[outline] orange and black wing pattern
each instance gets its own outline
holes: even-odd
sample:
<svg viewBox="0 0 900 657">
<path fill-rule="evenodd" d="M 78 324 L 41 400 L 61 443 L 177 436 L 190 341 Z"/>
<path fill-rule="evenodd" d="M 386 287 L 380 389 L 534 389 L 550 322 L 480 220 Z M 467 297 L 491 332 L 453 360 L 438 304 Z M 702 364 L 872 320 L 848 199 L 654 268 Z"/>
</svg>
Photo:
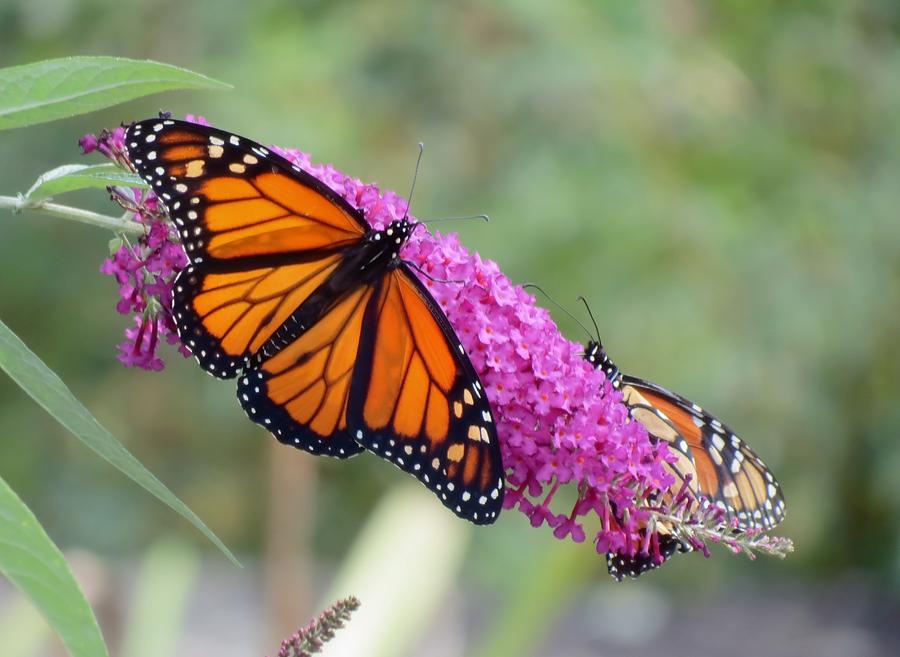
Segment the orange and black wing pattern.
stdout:
<svg viewBox="0 0 900 657">
<path fill-rule="evenodd" d="M 267 429 L 282 442 L 318 454 L 345 457 L 362 450 L 362 446 L 348 434 L 347 415 L 350 387 L 355 371 L 364 318 L 374 294 L 372 286 L 362 286 L 344 298 L 310 328 L 270 358 L 263 360 L 258 369 L 243 374 L 238 381 L 238 399 L 250 418 Z M 347 436 L 348 440 L 334 441 L 336 435 Z"/>
<path fill-rule="evenodd" d="M 665 463 L 664 470 L 675 479 L 673 484 L 661 492 L 659 502 L 672 503 L 677 495 L 686 487 L 690 502 L 695 508 L 701 492 L 697 484 L 698 480 L 692 448 L 671 425 L 667 417 L 661 415 L 640 393 L 636 388 L 622 381 L 620 388 L 623 393 L 623 401 L 628 408 L 632 419 L 644 425 L 653 441 L 665 441 L 674 461 Z M 646 551 L 645 546 L 647 527 L 642 527 L 629 549 L 607 554 L 608 573 L 618 581 L 622 581 L 626 576 L 635 578 L 646 572 L 657 568 L 678 552 L 690 552 L 693 548 L 689 543 L 678 538 L 665 523 L 657 522 L 655 526 L 656 536 L 649 539 L 659 542 Z"/>
<path fill-rule="evenodd" d="M 733 431 L 692 402 L 653 383 L 623 375 L 620 388 L 633 417 L 645 425 L 651 437 L 668 442 L 678 457 L 672 473 L 676 475 L 675 493 L 680 488 L 686 474 L 692 474 L 691 489 L 698 499 L 708 501 L 722 508 L 730 519 L 736 519 L 738 528 L 769 530 L 784 520 L 785 508 L 783 493 L 780 486 L 767 466 Z M 684 457 L 689 454 L 690 466 Z"/>
<path fill-rule="evenodd" d="M 666 464 L 666 471 L 674 477 L 674 483 L 661 494 L 661 502 L 670 503 L 685 486 L 695 509 L 701 504 L 714 504 L 724 511 L 727 518 L 736 520 L 738 529 L 771 529 L 783 520 L 785 508 L 781 488 L 768 468 L 751 449 L 726 426 L 692 402 L 655 384 L 622 374 L 617 384 L 632 418 L 644 425 L 653 441 L 665 441 L 676 460 Z M 678 552 L 690 552 L 693 548 L 689 543 L 677 537 L 665 523 L 657 523 L 655 527 L 658 543 L 655 550 L 643 551 L 645 529 L 641 531 L 628 552 L 609 553 L 607 559 L 609 574 L 621 581 L 625 576 L 636 577 L 659 566 Z"/>
<path fill-rule="evenodd" d="M 389 272 L 369 300 L 369 309 L 365 315 L 357 372 L 350 391 L 349 421 L 355 440 L 421 480 L 451 511 L 477 524 L 493 523 L 502 508 L 504 485 L 500 447 L 497 432 L 483 386 L 451 325 L 426 289 L 404 264 Z"/>
<path fill-rule="evenodd" d="M 329 188 L 270 150 L 245 138 L 204 126 L 161 118 L 135 123 L 126 130 L 125 141 L 132 165 L 164 203 L 179 232 L 190 263 L 174 281 L 174 312 L 181 339 L 205 370 L 218 378 L 234 378 L 250 360 L 265 351 L 273 351 L 304 329 L 294 313 L 339 266 L 344 251 L 360 241 L 368 228 L 360 214 Z"/>
<path fill-rule="evenodd" d="M 308 432 L 303 439 L 313 453 L 322 453 L 333 445 L 328 438 L 336 432 L 347 432 L 359 444 L 418 478 L 454 513 L 477 524 L 491 524 L 499 514 L 503 500 L 503 474 L 498 436 L 483 388 L 454 332 L 430 295 L 402 264 L 371 284 L 360 286 L 340 301 L 314 325 L 273 356 L 263 360 L 258 370 L 244 374 L 238 381 L 238 398 L 249 416 L 288 444 L 293 440 L 283 428 L 301 424 Z"/>
<path fill-rule="evenodd" d="M 690 512 L 709 506 L 717 506 L 738 531 L 771 529 L 784 519 L 785 507 L 782 490 L 769 469 L 753 451 L 724 424 L 692 402 L 656 384 L 623 374 L 608 357 L 598 338 L 586 344 L 584 356 L 596 368 L 601 369 L 615 388 L 620 390 L 632 420 L 643 425 L 654 443 L 664 442 L 674 458 L 664 466 L 674 482 L 659 494 L 655 502 L 670 505 L 683 490 L 687 495 Z M 643 526 L 628 549 L 608 554 L 608 570 L 617 581 L 627 576 L 635 577 L 662 564 L 677 552 L 690 552 L 693 546 L 676 534 L 673 527 L 664 522 L 656 522 L 653 536 L 647 536 L 648 528 Z M 646 549 L 648 539 L 653 549 Z"/>
<path fill-rule="evenodd" d="M 205 126 L 161 118 L 134 123 L 126 130 L 125 143 L 132 166 L 148 182 L 176 225 L 190 264 L 178 274 L 173 286 L 173 312 L 179 335 L 204 370 L 220 379 L 253 374 L 259 362 L 290 344 L 319 319 L 325 300 L 320 290 L 340 268 L 346 252 L 362 240 L 368 228 L 360 214 L 333 191 L 280 156 L 251 140 Z M 321 421 L 313 424 L 298 421 L 287 409 L 276 409 L 264 425 L 282 441 L 312 452 L 347 457 L 363 450 L 341 427 L 325 432 Z M 251 418 L 261 417 L 262 409 L 244 405 Z"/>
</svg>

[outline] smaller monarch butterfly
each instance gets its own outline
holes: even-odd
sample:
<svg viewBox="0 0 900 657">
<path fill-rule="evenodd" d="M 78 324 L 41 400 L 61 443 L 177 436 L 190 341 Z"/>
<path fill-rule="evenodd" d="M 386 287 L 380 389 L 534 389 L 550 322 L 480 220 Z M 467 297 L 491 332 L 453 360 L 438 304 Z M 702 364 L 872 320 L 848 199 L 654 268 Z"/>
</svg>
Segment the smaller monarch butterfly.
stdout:
<svg viewBox="0 0 900 657">
<path fill-rule="evenodd" d="M 675 457 L 674 462 L 666 464 L 666 469 L 674 478 L 674 484 L 660 494 L 660 502 L 669 503 L 684 489 L 697 504 L 712 504 L 721 509 L 729 520 L 734 520 L 738 530 L 771 529 L 784 519 L 785 507 L 781 488 L 769 469 L 749 447 L 726 426 L 692 402 L 656 384 L 622 373 L 609 357 L 601 342 L 596 321 L 585 299 L 578 297 L 585 305 L 594 327 L 596 339 L 592 336 L 584 349 L 584 357 L 595 369 L 601 369 L 613 387 L 621 393 L 631 418 L 645 426 L 652 442 L 664 441 Z M 655 534 L 648 537 L 644 527 L 626 551 L 607 553 L 609 574 L 619 582 L 626 576 L 636 577 L 659 566 L 678 552 L 690 552 L 693 548 L 690 543 L 676 535 L 671 526 L 661 522 L 655 525 Z M 590 335 L 590 331 L 576 318 L 537 285 L 528 284 L 524 287 L 539 290 L 556 306 L 580 325 Z M 651 550 L 644 550 L 645 540 L 650 540 Z"/>
<path fill-rule="evenodd" d="M 652 441 L 665 441 L 676 457 L 675 463 L 667 464 L 667 469 L 676 482 L 662 494 L 663 501 L 669 502 L 685 485 L 696 500 L 712 503 L 724 511 L 727 518 L 736 520 L 737 530 L 769 530 L 784 519 L 785 507 L 782 489 L 765 463 L 727 426 L 693 402 L 656 384 L 622 373 L 609 357 L 602 344 L 596 322 L 590 309 L 583 297 L 578 298 L 584 302 L 595 328 L 597 340 L 591 339 L 585 347 L 584 358 L 595 367 L 602 370 L 613 387 L 621 392 L 631 417 L 645 426 Z M 657 524 L 659 558 L 633 550 L 632 554 L 608 553 L 608 572 L 619 582 L 626 576 L 635 577 L 660 565 L 677 552 L 692 551 L 690 544 L 674 535 L 670 527 Z"/>
<path fill-rule="evenodd" d="M 438 304 L 399 253 L 418 223 L 404 217 L 377 231 L 339 194 L 278 154 L 249 139 L 219 129 L 162 117 L 131 124 L 124 140 L 131 164 L 157 195 L 177 227 L 190 263 L 174 281 L 173 312 L 180 337 L 204 370 L 218 378 L 238 378 L 238 399 L 247 416 L 283 443 L 316 454 L 348 458 L 367 448 L 416 477 L 458 516 L 478 524 L 494 523 L 503 505 L 504 481 L 499 440 L 486 393 L 461 343 Z"/>
</svg>

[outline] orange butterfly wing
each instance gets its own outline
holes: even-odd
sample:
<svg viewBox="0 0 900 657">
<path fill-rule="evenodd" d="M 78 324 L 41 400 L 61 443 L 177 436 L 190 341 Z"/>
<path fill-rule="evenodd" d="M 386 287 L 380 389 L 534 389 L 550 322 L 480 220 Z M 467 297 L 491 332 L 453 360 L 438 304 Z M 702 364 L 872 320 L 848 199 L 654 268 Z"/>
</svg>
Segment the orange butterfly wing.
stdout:
<svg viewBox="0 0 900 657">
<path fill-rule="evenodd" d="M 326 186 L 276 154 L 250 140 L 204 126 L 158 118 L 134 124 L 126 130 L 125 142 L 133 166 L 163 201 L 179 231 L 190 265 L 180 273 L 174 284 L 174 313 L 180 336 L 206 371 L 220 378 L 231 378 L 262 350 L 273 351 L 301 330 L 295 311 L 338 269 L 343 251 L 357 244 L 368 228 L 357 211 Z"/>
<path fill-rule="evenodd" d="M 485 392 L 460 342 L 433 298 L 406 266 L 402 265 L 385 277 L 366 317 L 358 361 L 359 373 L 353 378 L 348 415 L 354 438 L 368 448 L 412 474 L 435 492 L 445 505 L 459 515 L 479 524 L 493 523 L 502 508 L 504 487 L 499 439 Z"/>
<path fill-rule="evenodd" d="M 129 126 L 124 140 L 132 165 L 164 203 L 181 236 L 190 264 L 174 280 L 173 311 L 180 338 L 207 372 L 222 379 L 252 372 L 261 360 L 279 352 L 318 320 L 327 296 L 320 290 L 340 270 L 344 254 L 361 241 L 368 228 L 360 214 L 336 193 L 283 158 L 253 141 L 205 126 L 167 119 L 152 119 Z M 281 440 L 311 452 L 346 457 L 363 450 L 338 425 L 325 432 L 321 417 L 308 427 L 287 409 L 244 407 Z"/>
<path fill-rule="evenodd" d="M 364 317 L 374 293 L 372 286 L 362 286 L 342 299 L 319 321 L 272 357 L 263 361 L 258 370 L 245 373 L 238 381 L 238 399 L 250 418 L 267 429 L 282 442 L 318 454 L 344 457 L 360 451 L 362 447 L 347 434 L 347 408 L 350 386 L 354 374 Z M 334 435 L 347 436 L 347 440 L 334 441 Z"/>
<path fill-rule="evenodd" d="M 238 381 L 238 398 L 250 417 L 273 432 L 283 443 L 307 443 L 314 453 L 332 453 L 332 444 L 328 437 L 336 431 L 347 431 L 357 442 L 418 478 L 455 513 L 478 524 L 494 522 L 503 504 L 503 475 L 498 436 L 481 383 L 451 328 L 431 297 L 404 265 L 389 272 L 374 284 L 361 286 L 339 302 L 315 325 Z M 302 434 L 291 428 L 303 426 Z"/>
<path fill-rule="evenodd" d="M 677 477 L 691 472 L 681 457 L 689 453 L 692 458 L 696 488 L 692 485 L 696 495 L 721 506 L 730 518 L 736 518 L 740 528 L 771 529 L 783 520 L 785 508 L 782 490 L 769 469 L 750 447 L 718 420 L 688 400 L 659 386 L 633 377 L 622 376 L 622 389 L 633 416 L 644 424 L 652 436 L 667 441 L 681 455 L 675 468 Z M 651 413 L 659 422 L 647 421 Z"/>
<path fill-rule="evenodd" d="M 682 437 L 635 386 L 623 381 L 620 388 L 623 394 L 623 401 L 629 409 L 632 418 L 644 425 L 653 440 L 665 440 L 676 461 L 665 465 L 666 472 L 674 478 L 674 483 L 661 493 L 662 501 L 671 503 L 687 482 L 689 492 L 696 498 L 700 491 L 693 453 L 690 446 Z M 628 551 L 607 553 L 608 571 L 613 578 L 620 582 L 626 576 L 635 578 L 648 571 L 657 568 L 678 552 L 688 552 L 692 549 L 689 543 L 680 540 L 671 533 L 671 528 L 664 523 L 657 523 L 658 556 L 652 549 L 649 553 L 642 552 L 646 528 L 642 528 Z"/>
<path fill-rule="evenodd" d="M 644 425 L 653 440 L 665 441 L 676 460 L 664 468 L 676 481 L 661 494 L 662 502 L 670 503 L 686 484 L 694 500 L 694 509 L 703 500 L 719 505 L 730 518 L 736 518 L 740 528 L 770 529 L 783 520 L 785 507 L 781 488 L 767 467 L 752 450 L 727 427 L 690 401 L 655 384 L 627 375 L 621 375 L 620 388 L 632 418 Z M 641 552 L 645 532 L 643 528 L 628 553 L 608 553 L 607 558 L 608 570 L 615 579 L 621 581 L 625 576 L 636 577 L 659 566 L 678 552 L 691 552 L 693 546 L 674 535 L 671 527 L 665 523 L 657 523 L 658 555 Z"/>
</svg>

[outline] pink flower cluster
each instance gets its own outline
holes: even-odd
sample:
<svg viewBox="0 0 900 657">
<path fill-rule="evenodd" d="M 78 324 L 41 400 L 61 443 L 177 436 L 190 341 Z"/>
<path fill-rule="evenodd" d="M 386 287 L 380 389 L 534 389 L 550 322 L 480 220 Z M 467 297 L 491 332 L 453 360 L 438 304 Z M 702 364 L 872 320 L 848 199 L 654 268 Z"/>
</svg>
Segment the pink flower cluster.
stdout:
<svg viewBox="0 0 900 657">
<path fill-rule="evenodd" d="M 523 512 L 535 528 L 547 524 L 557 538 L 585 541 L 585 521 L 594 516 L 600 525 L 593 538 L 597 551 L 631 554 L 647 539 L 641 532 L 647 513 L 636 509 L 637 501 L 674 483 L 662 465 L 669 456 L 664 446 L 652 445 L 642 424 L 629 421 L 619 393 L 610 386 L 602 372 L 591 367 L 582 357 L 582 347 L 563 338 L 547 310 L 537 306 L 533 296 L 511 282 L 493 262 L 463 248 L 456 235 L 432 234 L 422 227 L 414 232 L 401 255 L 428 275 L 421 277 L 455 328 L 487 390 L 498 427 L 507 479 L 505 507 Z M 135 247 L 123 245 L 101 269 L 117 278 L 120 288 L 119 312 L 136 314 L 136 327 L 126 332 L 129 339 L 121 348 L 120 361 L 157 370 L 163 365 L 155 352 L 162 337 L 172 344 L 177 340 L 171 320 L 171 280 L 187 262 L 169 225 L 162 222 L 152 193 L 131 192 L 125 204 L 148 229 Z M 365 213 L 366 220 L 377 229 L 405 215 L 408 203 L 396 194 L 349 177 L 329 165 L 313 164 L 306 153 L 274 147 L 270 148 L 313 175 Z M 121 156 L 120 145 L 112 138 L 81 141 L 117 160 Z M 573 487 L 572 504 L 560 512 L 554 509 L 554 498 L 562 487 Z"/>
<path fill-rule="evenodd" d="M 664 471 L 663 460 L 671 458 L 665 446 L 651 444 L 643 424 L 628 421 L 628 412 L 602 372 L 591 367 L 583 358 L 583 347 L 563 338 L 547 310 L 536 306 L 535 297 L 510 281 L 495 263 L 465 249 L 455 234 L 443 235 L 418 228 L 405 245 L 401 255 L 428 275 L 421 278 L 443 309 L 467 351 L 487 391 L 497 423 L 507 477 L 505 508 L 517 508 L 537 527 L 547 524 L 559 539 L 585 540 L 584 517 L 598 516 L 601 529 L 593 536 L 597 551 L 631 554 L 643 542 L 640 531 L 647 514 L 635 509 L 637 498 L 673 485 L 674 479 Z M 333 189 L 361 211 L 372 226 L 379 229 L 408 212 L 405 199 L 341 173 L 330 165 L 313 165 L 308 155 L 299 150 L 271 148 Z M 575 502 L 563 514 L 553 511 L 553 500 L 561 486 L 576 486 Z"/>
<path fill-rule="evenodd" d="M 163 369 L 164 363 L 156 352 L 162 341 L 173 345 L 180 344 L 172 315 L 172 283 L 176 274 L 187 264 L 187 259 L 172 224 L 165 219 L 165 213 L 152 192 L 126 187 L 108 188 L 112 198 L 132 214 L 133 219 L 144 227 L 144 233 L 132 244 L 123 236 L 113 241 L 111 257 L 104 261 L 100 269 L 101 273 L 115 277 L 118 287 L 119 301 L 115 307 L 120 314 L 133 316 L 133 325 L 125 329 L 125 340 L 118 345 L 118 360 L 127 366 L 134 366 L 157 371 Z M 124 128 L 118 128 L 112 131 L 104 130 L 99 136 L 87 135 L 78 141 L 84 154 L 97 151 L 119 164 L 127 162 L 124 146 Z M 185 356 L 191 355 L 186 347 L 179 345 L 178 350 Z"/>
</svg>

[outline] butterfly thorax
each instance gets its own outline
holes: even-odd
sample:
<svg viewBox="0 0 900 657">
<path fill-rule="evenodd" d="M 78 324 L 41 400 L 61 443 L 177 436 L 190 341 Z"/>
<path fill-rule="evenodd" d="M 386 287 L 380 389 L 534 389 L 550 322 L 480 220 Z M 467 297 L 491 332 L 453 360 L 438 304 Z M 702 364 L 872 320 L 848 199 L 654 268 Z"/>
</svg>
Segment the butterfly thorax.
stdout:
<svg viewBox="0 0 900 657">
<path fill-rule="evenodd" d="M 619 387 L 621 380 L 621 373 L 618 367 L 611 360 L 606 353 L 601 343 L 592 340 L 587 343 L 585 350 L 584 357 L 595 369 L 601 369 L 607 378 L 615 388 Z"/>
<path fill-rule="evenodd" d="M 402 260 L 399 255 L 401 248 L 409 237 L 415 225 L 406 218 L 391 222 L 386 228 L 379 230 L 372 230 L 367 233 L 361 251 L 365 257 L 360 258 L 359 272 L 383 272 L 385 268 L 393 268 L 399 265 Z"/>
<path fill-rule="evenodd" d="M 403 263 L 398 253 L 416 225 L 406 219 L 401 219 L 393 222 L 383 230 L 370 230 L 365 237 L 344 253 L 344 258 L 332 275 L 303 302 L 280 328 L 276 330 L 259 352 L 251 361 L 258 362 L 271 357 L 315 324 L 352 291 L 362 285 L 374 284 L 384 276 L 385 272 Z"/>
</svg>

